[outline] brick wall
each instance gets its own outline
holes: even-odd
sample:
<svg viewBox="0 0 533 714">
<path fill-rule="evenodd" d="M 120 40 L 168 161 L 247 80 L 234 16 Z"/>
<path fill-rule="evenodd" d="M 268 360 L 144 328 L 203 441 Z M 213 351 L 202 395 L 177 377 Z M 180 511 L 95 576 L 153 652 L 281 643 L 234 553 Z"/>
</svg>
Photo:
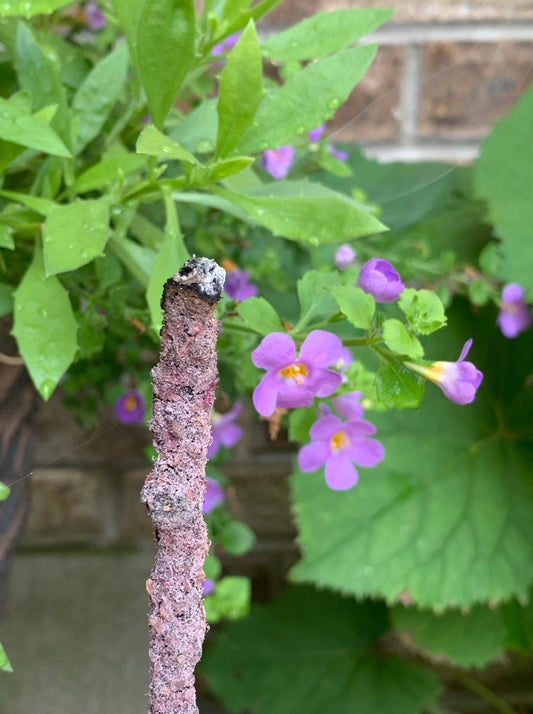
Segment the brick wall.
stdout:
<svg viewBox="0 0 533 714">
<path fill-rule="evenodd" d="M 498 2 L 398 0 L 396 17 L 372 37 L 381 47 L 373 67 L 354 92 L 348 104 L 338 112 L 330 127 L 336 139 L 363 142 L 370 153 L 386 160 L 442 159 L 452 161 L 471 161 L 492 123 L 500 117 L 533 81 L 533 0 L 502 0 Z M 33 504 L 25 546 L 113 546 L 130 543 L 135 538 L 151 538 L 150 523 L 137 497 L 148 468 L 142 452 L 150 437 L 142 428 L 119 425 L 111 414 L 103 414 L 101 427 L 89 436 L 82 431 L 56 396 L 35 417 L 36 463 Z M 248 416 L 248 437 L 235 449 L 235 459 L 226 470 L 231 479 L 229 499 L 236 516 L 246 521 L 259 536 L 254 552 L 244 558 L 226 560 L 231 572 L 252 575 L 256 596 L 269 597 L 279 589 L 285 572 L 297 556 L 286 481 L 290 468 L 290 447 L 285 442 L 269 448 L 262 425 Z M 286 0 L 262 26 L 263 34 L 324 9 L 356 6 L 347 0 Z M 357 6 L 389 6 L 386 2 L 367 0 Z"/>
</svg>

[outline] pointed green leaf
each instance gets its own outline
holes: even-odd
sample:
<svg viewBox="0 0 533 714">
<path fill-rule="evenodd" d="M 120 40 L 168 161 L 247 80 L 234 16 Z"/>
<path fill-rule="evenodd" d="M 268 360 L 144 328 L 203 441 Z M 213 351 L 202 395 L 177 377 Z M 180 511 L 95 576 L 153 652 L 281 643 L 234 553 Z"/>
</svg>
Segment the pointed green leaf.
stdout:
<svg viewBox="0 0 533 714">
<path fill-rule="evenodd" d="M 177 142 L 183 146 L 191 152 L 202 154 L 211 153 L 215 148 L 218 123 L 217 100 L 213 99 L 204 99 L 201 103 L 185 116 L 178 126 L 169 132 L 169 137 L 172 141 Z"/>
<path fill-rule="evenodd" d="M 357 8 L 353 9 L 342 9 L 330 12 L 316 14 L 290 27 L 284 31 L 270 36 L 262 45 L 262 50 L 267 57 L 283 62 L 294 62 L 310 59 L 317 59 L 345 49 L 350 46 L 388 20 L 393 13 L 392 9 L 378 8 Z"/>
<path fill-rule="evenodd" d="M 10 142 L 58 156 L 71 157 L 71 153 L 59 137 L 45 121 L 29 114 L 23 109 L 14 105 L 14 103 L 0 98 L 0 134 L 5 142 Z M 14 153 L 8 160 L 12 160 L 18 154 Z"/>
<path fill-rule="evenodd" d="M 70 128 L 70 114 L 68 108 L 67 97 L 57 68 L 46 55 L 37 42 L 30 29 L 23 23 L 19 21 L 17 34 L 16 55 L 16 62 L 17 74 L 21 88 L 29 92 L 32 98 L 33 113 L 53 104 L 57 107 L 50 124 L 68 147 L 71 143 Z"/>
<path fill-rule="evenodd" d="M 253 127 L 248 130 L 238 146 L 238 150 L 243 153 L 254 153 L 269 148 L 274 148 L 291 143 L 297 136 L 302 135 L 333 117 L 334 113 L 346 100 L 356 84 L 363 76 L 373 60 L 376 50 L 376 45 L 360 46 L 309 64 L 303 70 L 291 74 L 283 86 L 272 91 L 264 100 L 256 115 Z"/>
<path fill-rule="evenodd" d="M 337 286 L 340 280 L 337 272 L 326 273 L 317 271 L 307 271 L 302 278 L 297 281 L 297 292 L 300 304 L 300 317 L 296 329 L 300 330 L 314 321 L 321 321 L 329 318 L 337 312 L 336 304 L 330 293 L 333 286 Z"/>
<path fill-rule="evenodd" d="M 10 673 L 14 671 L 12 667 L 9 659 L 6 652 L 1 643 L 0 644 L 0 671 L 8 672 Z"/>
<path fill-rule="evenodd" d="M 142 132 L 138 139 L 136 147 L 137 153 L 161 158 L 178 160 L 185 163 L 195 165 L 199 163 L 197 159 L 184 148 L 167 137 L 154 126 L 148 125 Z"/>
<path fill-rule="evenodd" d="M 269 605 L 254 606 L 248 618 L 227 624 L 204 654 L 200 668 L 212 689 L 230 711 L 252 711 L 256 714 L 294 714 L 299 711 L 308 714 L 332 714 L 393 712 L 397 714 L 419 714 L 433 703 L 438 695 L 439 687 L 436 675 L 397 658 L 378 656 L 371 650 L 378 637 L 388 629 L 387 612 L 381 603 L 361 603 L 326 592 L 317 592 L 309 588 L 291 588 Z"/>
<path fill-rule="evenodd" d="M 162 128 L 166 116 L 176 97 L 185 77 L 195 62 L 194 47 L 196 33 L 194 0 L 144 0 L 140 13 L 137 31 L 137 58 L 141 79 L 147 95 L 149 107 L 155 127 Z"/>
<path fill-rule="evenodd" d="M 424 395 L 424 379 L 406 367 L 403 362 L 392 355 L 380 353 L 382 359 L 381 364 L 376 376 L 376 386 L 378 399 L 387 407 L 407 408 L 412 409 L 418 408 Z"/>
<path fill-rule="evenodd" d="M 427 610 L 397 606 L 392 610 L 392 618 L 395 628 L 409 633 L 413 639 L 413 644 L 433 657 L 444 658 L 463 668 L 483 667 L 501 656 L 505 650 L 506 631 L 499 611 L 486 606 L 476 605 L 468 612 L 464 613 L 457 610 L 449 610 L 443 613 L 437 614 Z"/>
<path fill-rule="evenodd" d="M 137 64 L 137 36 L 140 16 L 143 0 L 110 0 L 115 11 L 120 26 L 124 32 L 128 43 L 132 60 Z"/>
<path fill-rule="evenodd" d="M 251 125 L 258 108 L 263 98 L 262 63 L 261 53 L 254 24 L 251 20 L 229 56 L 220 78 L 219 100 L 217 107 L 219 118 L 219 124 L 216 157 L 225 157 L 233 150 L 245 132 Z"/>
<path fill-rule="evenodd" d="M 77 326 L 68 294 L 56 276 L 47 277 L 44 270 L 43 256 L 40 249 L 36 249 L 34 258 L 15 293 L 14 327 L 13 332 L 31 377 L 37 389 L 45 401 L 50 397 L 61 378 L 72 362 L 77 348 L 76 334 Z"/>
<path fill-rule="evenodd" d="M 138 171 L 146 166 L 148 160 L 141 156 L 124 152 L 112 158 L 103 161 L 91 167 L 82 173 L 76 180 L 75 185 L 76 191 L 80 194 L 102 188 L 123 179 L 123 177 Z"/>
<path fill-rule="evenodd" d="M 409 332 L 403 323 L 396 319 L 389 319 L 384 322 L 383 329 L 383 338 L 385 343 L 389 349 L 401 355 L 405 355 L 414 359 L 421 359 L 424 355 L 424 351 L 422 346 L 417 338 Z"/>
<path fill-rule="evenodd" d="M 432 336 L 432 349 L 444 356 L 458 353 L 465 336 L 473 336 L 475 353 L 469 356 L 486 375 L 474 403 L 463 407 L 448 401 L 437 387 L 429 384 L 423 404 L 419 411 L 373 415 L 379 439 L 385 444 L 385 460 L 372 470 L 361 469 L 359 484 L 350 491 L 336 493 L 327 488 L 322 474 L 296 474 L 292 480 L 292 493 L 303 558 L 292 572 L 293 580 L 311 582 L 358 596 L 383 596 L 392 602 L 401 595 L 423 607 L 470 607 L 477 602 L 497 604 L 514 596 L 525 600 L 533 580 L 533 482 L 531 478 L 533 406 L 529 384 L 533 346 L 533 332 L 523 334 L 521 345 L 500 335 L 491 309 L 473 319 L 467 306 L 450 314 L 450 324 L 461 332 L 451 347 L 449 331 Z"/>
<path fill-rule="evenodd" d="M 335 243 L 361 236 L 383 231 L 384 227 L 375 217 L 368 213 L 366 207 L 342 194 L 330 190 L 320 185 L 305 181 L 281 181 L 276 183 L 265 185 L 247 194 L 235 193 L 222 189 L 217 190 L 218 195 L 235 204 L 249 215 L 252 220 L 270 229 L 274 234 L 314 245 L 325 243 Z"/>
<path fill-rule="evenodd" d="M 146 297 L 154 329 L 159 333 L 162 323 L 161 299 L 165 282 L 179 271 L 190 256 L 185 246 L 179 226 L 175 205 L 171 197 L 166 194 L 164 198 L 167 215 L 165 234 L 162 244 L 156 256 L 151 270 L 146 293 Z"/>
<path fill-rule="evenodd" d="M 43 215 L 47 215 L 56 209 L 58 204 L 54 201 L 24 193 L 20 193 L 12 191 L 0 191 L 0 195 L 13 201 L 14 202 L 19 203 Z"/>
<path fill-rule="evenodd" d="M 0 16 L 23 16 L 29 18 L 41 14 L 50 14 L 56 10 L 71 3 L 71 0 L 30 0 L 2 0 L 0 3 Z"/>
<path fill-rule="evenodd" d="M 77 126 L 77 135 L 74 142 L 75 154 L 79 153 L 84 147 L 100 133 L 104 124 L 121 93 L 125 82 L 128 65 L 128 55 L 127 46 L 124 42 L 97 64 L 89 73 L 75 94 L 72 105 L 73 117 Z"/>
<path fill-rule="evenodd" d="M 372 326 L 376 307 L 375 301 L 372 295 L 366 293 L 360 288 L 350 285 L 341 285 L 343 286 L 332 287 L 330 291 L 339 307 L 339 309 L 353 326 L 359 329 L 369 330 Z"/>
<path fill-rule="evenodd" d="M 283 332 L 285 331 L 275 310 L 272 306 L 266 299 L 259 297 L 249 297 L 237 306 L 237 311 L 247 325 L 252 329 L 262 335 L 266 335 L 272 332 Z"/>
<path fill-rule="evenodd" d="M 109 221 L 109 205 L 106 199 L 79 201 L 69 204 L 57 206 L 48 216 L 43 227 L 44 259 L 46 274 L 50 275 L 73 270 L 102 255 L 106 243 L 110 234 Z"/>
</svg>

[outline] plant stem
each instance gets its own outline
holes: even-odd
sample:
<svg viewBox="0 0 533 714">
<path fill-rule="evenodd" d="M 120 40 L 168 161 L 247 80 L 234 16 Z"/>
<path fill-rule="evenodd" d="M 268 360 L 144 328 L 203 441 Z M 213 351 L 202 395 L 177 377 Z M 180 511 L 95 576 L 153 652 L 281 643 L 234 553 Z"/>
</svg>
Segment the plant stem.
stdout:
<svg viewBox="0 0 533 714">
<path fill-rule="evenodd" d="M 193 670 L 201 657 L 206 624 L 202 598 L 203 565 L 208 549 L 207 531 L 202 512 L 206 483 L 205 470 L 207 451 L 211 441 L 211 412 L 218 380 L 216 346 L 220 325 L 215 316 L 215 306 L 220 297 L 225 273 L 213 260 L 194 258 L 187 262 L 180 272 L 165 283 L 162 304 L 164 310 L 160 361 L 152 371 L 154 396 L 151 428 L 158 459 L 142 490 L 141 499 L 146 505 L 153 521 L 158 549 L 154 568 L 146 586 L 152 603 L 149 620 L 151 672 L 148 714 L 198 714 Z"/>
<path fill-rule="evenodd" d="M 516 710 L 510 706 L 507 702 L 494 692 L 464 672 L 453 670 L 452 675 L 465 687 L 476 694 L 502 714 L 518 714 Z"/>
</svg>

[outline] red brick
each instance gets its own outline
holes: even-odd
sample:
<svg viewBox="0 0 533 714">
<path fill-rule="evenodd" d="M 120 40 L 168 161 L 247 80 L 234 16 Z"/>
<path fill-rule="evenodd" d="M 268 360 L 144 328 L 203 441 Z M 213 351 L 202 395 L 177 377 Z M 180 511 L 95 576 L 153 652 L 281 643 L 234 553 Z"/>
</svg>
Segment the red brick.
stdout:
<svg viewBox="0 0 533 714">
<path fill-rule="evenodd" d="M 457 138 L 482 137 L 487 134 L 494 122 L 504 115 L 520 96 L 533 82 L 533 49 L 530 43 L 514 43 L 510 42 L 493 44 L 454 43 L 432 43 L 423 50 L 420 119 L 419 133 L 422 137 Z"/>
</svg>

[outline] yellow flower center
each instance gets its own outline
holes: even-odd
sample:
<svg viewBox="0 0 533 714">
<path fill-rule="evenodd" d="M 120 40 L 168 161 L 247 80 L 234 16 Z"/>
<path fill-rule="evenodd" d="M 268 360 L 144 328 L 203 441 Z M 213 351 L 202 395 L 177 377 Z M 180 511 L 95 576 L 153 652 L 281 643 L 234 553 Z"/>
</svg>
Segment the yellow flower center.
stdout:
<svg viewBox="0 0 533 714">
<path fill-rule="evenodd" d="M 306 365 L 302 363 L 296 363 L 289 366 L 280 370 L 279 374 L 286 379 L 294 379 L 298 385 L 303 383 L 305 378 L 308 377 L 308 371 Z"/>
<path fill-rule="evenodd" d="M 135 395 L 131 395 L 126 398 L 124 402 L 124 406 L 127 412 L 131 412 L 135 410 L 137 408 L 138 402 L 137 398 Z"/>
<path fill-rule="evenodd" d="M 349 446 L 350 442 L 345 432 L 340 430 L 331 437 L 330 442 L 330 446 L 332 451 L 336 452 L 341 450 L 348 446 Z"/>
</svg>

